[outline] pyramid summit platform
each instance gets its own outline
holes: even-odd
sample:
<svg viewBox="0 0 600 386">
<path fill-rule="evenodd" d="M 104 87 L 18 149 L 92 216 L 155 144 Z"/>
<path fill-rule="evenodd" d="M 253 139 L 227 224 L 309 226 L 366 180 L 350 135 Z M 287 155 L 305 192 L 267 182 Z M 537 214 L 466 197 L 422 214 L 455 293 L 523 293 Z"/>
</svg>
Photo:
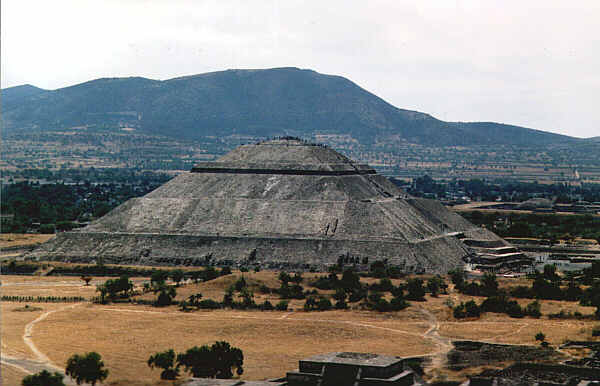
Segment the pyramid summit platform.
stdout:
<svg viewBox="0 0 600 386">
<path fill-rule="evenodd" d="M 189 172 L 181 174 L 145 196 L 129 200 L 86 227 L 76 231 L 63 233 L 31 253 L 31 257 L 74 262 L 91 262 L 101 257 L 105 263 L 152 265 L 258 265 L 264 268 L 317 269 L 336 263 L 340 256 L 348 261 L 363 264 L 386 259 L 388 263 L 404 267 L 408 271 L 445 272 L 453 267 L 462 266 L 470 251 L 460 238 L 483 240 L 504 244 L 503 240 L 490 232 L 475 226 L 435 201 L 411 197 L 367 165 L 358 164 L 330 148 L 290 138 L 240 146 L 216 161 L 198 164 Z"/>
</svg>

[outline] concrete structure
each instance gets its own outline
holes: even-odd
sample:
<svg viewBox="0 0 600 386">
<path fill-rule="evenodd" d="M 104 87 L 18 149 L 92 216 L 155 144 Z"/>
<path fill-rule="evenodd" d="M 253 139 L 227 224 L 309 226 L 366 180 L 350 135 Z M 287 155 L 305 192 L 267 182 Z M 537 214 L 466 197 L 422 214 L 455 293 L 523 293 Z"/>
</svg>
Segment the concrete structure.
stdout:
<svg viewBox="0 0 600 386">
<path fill-rule="evenodd" d="M 299 370 L 288 372 L 285 378 L 267 381 L 218 380 L 210 379 L 194 379 L 184 382 L 184 386 L 318 386 L 413 386 L 426 385 L 414 371 L 406 365 L 406 359 L 396 357 L 374 354 L 346 352 L 335 352 L 333 353 L 321 354 L 299 361 Z"/>
<path fill-rule="evenodd" d="M 386 259 L 391 264 L 404 267 L 406 271 L 444 272 L 461 265 L 471 252 L 461 241 L 461 237 L 492 242 L 501 246 L 508 244 L 489 231 L 475 226 L 435 201 L 410 197 L 387 179 L 368 166 L 357 164 L 329 148 L 292 139 L 282 139 L 238 147 L 215 162 L 202 163 L 143 197 L 131 199 L 83 229 L 58 234 L 56 238 L 31 253 L 29 257 L 78 262 L 89 262 L 101 257 L 105 263 L 168 265 L 184 264 L 259 265 L 265 268 L 294 269 L 322 268 L 334 264 L 341 255 L 368 262 Z"/>
<path fill-rule="evenodd" d="M 342 352 L 327 353 L 318 355 L 300 361 L 299 370 L 287 373 L 286 380 L 288 386 L 335 386 L 339 385 L 366 386 L 383 386 L 387 385 L 408 386 L 423 384 L 413 370 L 406 366 L 403 358 L 373 354 Z"/>
</svg>

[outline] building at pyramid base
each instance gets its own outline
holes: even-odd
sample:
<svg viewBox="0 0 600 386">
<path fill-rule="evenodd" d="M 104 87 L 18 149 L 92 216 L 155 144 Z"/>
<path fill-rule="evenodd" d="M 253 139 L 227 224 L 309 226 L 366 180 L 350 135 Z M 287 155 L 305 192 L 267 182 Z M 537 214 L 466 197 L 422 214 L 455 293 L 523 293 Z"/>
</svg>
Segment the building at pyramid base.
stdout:
<svg viewBox="0 0 600 386">
<path fill-rule="evenodd" d="M 293 139 L 281 139 L 238 147 L 215 162 L 203 163 L 180 175 L 143 197 L 131 199 L 86 227 L 76 231 L 60 233 L 57 237 L 31 253 L 30 257 L 75 262 L 91 262 L 101 258 L 106 263 L 156 265 L 190 265 L 223 264 L 253 266 L 278 269 L 321 269 L 342 260 L 348 263 L 367 264 L 380 260 L 402 267 L 408 272 L 443 272 L 463 264 L 472 251 L 461 239 L 466 239 L 503 246 L 507 244 L 491 232 L 478 228 L 435 201 L 411 197 L 368 166 L 357 164 L 329 148 Z"/>
</svg>

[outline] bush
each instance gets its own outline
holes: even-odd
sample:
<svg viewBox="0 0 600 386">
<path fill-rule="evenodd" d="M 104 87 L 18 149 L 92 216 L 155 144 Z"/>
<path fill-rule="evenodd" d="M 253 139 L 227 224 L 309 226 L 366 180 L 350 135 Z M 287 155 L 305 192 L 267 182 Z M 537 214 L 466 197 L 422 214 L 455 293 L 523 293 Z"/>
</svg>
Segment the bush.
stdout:
<svg viewBox="0 0 600 386">
<path fill-rule="evenodd" d="M 481 311 L 478 305 L 472 300 L 471 300 L 465 303 L 465 312 L 467 317 L 479 317 L 481 312 Z"/>
<path fill-rule="evenodd" d="M 326 298 L 322 297 L 318 299 L 315 299 L 314 297 L 311 297 L 307 298 L 303 307 L 305 311 L 324 311 L 329 310 L 332 308 L 332 304 L 330 300 Z"/>
<path fill-rule="evenodd" d="M 504 296 L 493 296 L 487 298 L 482 302 L 481 307 L 481 311 L 484 312 L 505 313 L 507 305 L 508 299 Z"/>
<path fill-rule="evenodd" d="M 269 311 L 274 310 L 274 306 L 267 300 L 266 300 L 260 305 L 260 309 L 264 311 Z"/>
<path fill-rule="evenodd" d="M 465 274 L 464 270 L 460 269 L 457 268 L 448 272 L 450 276 L 452 283 L 459 289 L 462 287 L 465 281 Z"/>
<path fill-rule="evenodd" d="M 527 305 L 524 311 L 526 315 L 536 318 L 540 318 L 542 316 L 541 309 L 541 304 L 536 300 Z"/>
<path fill-rule="evenodd" d="M 235 282 L 234 287 L 235 291 L 239 291 L 238 292 L 247 287 L 247 283 L 246 280 L 242 277 L 241 277 Z"/>
<path fill-rule="evenodd" d="M 465 318 L 466 316 L 465 306 L 464 303 L 460 303 L 460 304 L 453 308 L 453 314 L 454 318 L 458 319 Z"/>
<path fill-rule="evenodd" d="M 513 300 L 512 301 L 508 301 L 506 305 L 506 312 L 510 317 L 515 318 L 520 318 L 524 317 L 525 314 L 523 310 L 520 306 L 517 301 Z"/>
<path fill-rule="evenodd" d="M 42 224 L 41 226 L 40 224 L 39 232 L 43 234 L 54 234 L 56 230 L 54 224 Z"/>
<path fill-rule="evenodd" d="M 288 307 L 288 302 L 283 300 L 281 300 L 275 307 L 277 311 L 287 311 Z"/>
<path fill-rule="evenodd" d="M 379 283 L 375 283 L 370 286 L 370 290 L 376 291 L 387 292 L 391 291 L 394 287 L 390 279 L 388 278 L 384 278 L 380 279 Z"/>
<path fill-rule="evenodd" d="M 223 267 L 221 271 L 220 275 L 223 276 L 227 275 L 232 274 L 231 268 L 227 266 L 225 267 Z"/>
<path fill-rule="evenodd" d="M 345 300 L 341 299 L 342 300 L 338 300 L 335 304 L 335 308 L 338 309 L 348 309 L 348 305 Z"/>
<path fill-rule="evenodd" d="M 453 313 L 454 317 L 458 319 L 468 317 L 479 317 L 481 313 L 480 307 L 472 300 L 465 303 L 462 302 L 457 306 L 453 309 Z"/>
<path fill-rule="evenodd" d="M 600 326 L 595 326 L 592 330 L 592 336 L 595 337 L 600 336 Z"/>
<path fill-rule="evenodd" d="M 197 307 L 200 309 L 217 309 L 221 308 L 221 304 L 218 302 L 214 300 L 210 299 L 205 299 L 203 300 L 202 300 L 197 303 Z"/>
<path fill-rule="evenodd" d="M 319 311 L 324 311 L 329 310 L 332 308 L 332 304 L 330 300 L 326 298 L 322 297 L 321 297 L 317 303 L 317 307 Z"/>
<path fill-rule="evenodd" d="M 60 373 L 56 372 L 52 374 L 46 370 L 42 370 L 42 371 L 36 374 L 29 375 L 22 379 L 22 386 L 63 386 L 65 385 L 63 381 L 64 376 Z"/>
<path fill-rule="evenodd" d="M 390 302 L 390 309 L 393 311 L 399 311 L 404 309 L 410 306 L 410 305 L 404 298 L 400 297 L 394 297 Z"/>
<path fill-rule="evenodd" d="M 408 279 L 407 285 L 407 289 L 408 293 L 407 292 L 406 298 L 410 300 L 415 300 L 417 301 L 424 300 L 425 293 L 425 289 L 423 287 L 423 280 L 418 278 Z"/>
</svg>

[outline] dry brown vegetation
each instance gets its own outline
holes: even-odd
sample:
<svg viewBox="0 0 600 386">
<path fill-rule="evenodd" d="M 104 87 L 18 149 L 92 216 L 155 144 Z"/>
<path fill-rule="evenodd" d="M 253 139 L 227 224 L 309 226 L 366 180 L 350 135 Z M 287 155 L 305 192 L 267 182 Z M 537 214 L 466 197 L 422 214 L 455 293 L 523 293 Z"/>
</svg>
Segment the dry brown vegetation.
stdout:
<svg viewBox="0 0 600 386">
<path fill-rule="evenodd" d="M 440 336 L 455 339 L 470 339 L 513 344 L 537 344 L 533 336 L 541 330 L 551 345 L 558 346 L 567 339 L 589 339 L 595 322 L 575 320 L 513 319 L 505 315 L 489 313 L 476 320 L 455 321 L 448 304 L 474 299 L 479 303 L 484 299 L 465 296 L 451 290 L 450 294 L 432 298 L 428 296 L 427 302 L 412 302 L 412 306 L 400 312 L 382 313 L 354 309 L 345 311 L 302 312 L 303 300 L 292 300 L 290 305 L 295 311 L 275 312 L 227 310 L 182 312 L 175 306 L 162 308 L 125 304 L 106 305 L 83 303 L 76 305 L 54 304 L 31 304 L 44 310 L 28 312 L 13 312 L 24 303 L 2 303 L 2 353 L 35 360 L 35 355 L 23 341 L 23 332 L 26 325 L 48 311 L 56 311 L 34 325 L 32 340 L 39 350 L 58 366 L 63 366 L 67 358 L 74 353 L 98 351 L 111 371 L 108 381 L 113 384 L 158 384 L 159 370 L 149 370 L 146 364 L 148 357 L 155 352 L 172 348 L 177 351 L 219 340 L 225 340 L 242 349 L 245 356 L 245 379 L 264 379 L 280 376 L 297 367 L 298 360 L 317 353 L 336 351 L 360 351 L 402 356 L 426 355 L 438 352 L 440 348 L 435 340 L 425 335 L 434 325 L 431 315 L 438 321 Z M 95 296 L 95 286 L 86 287 L 78 277 L 2 276 L 2 294 L 38 296 Z M 236 273 L 203 283 L 183 285 L 177 289 L 179 300 L 199 292 L 206 298 L 221 300 L 227 288 L 243 275 L 253 292 L 257 303 L 268 299 L 274 304 L 280 300 L 276 294 L 260 294 L 258 288 L 263 284 L 274 289 L 279 286 L 276 272 L 258 272 Z M 580 306 L 573 302 L 542 301 L 542 312 L 577 311 L 587 314 L 594 312 L 593 308 Z M 436 370 L 433 374 L 439 378 L 458 379 L 470 370 L 456 372 Z M 501 279 L 501 287 L 522 284 L 525 279 Z M 303 285 L 310 290 L 307 282 L 319 275 L 306 273 Z M 147 279 L 135 278 L 138 287 Z M 532 300 L 518 300 L 523 306 Z M 107 278 L 95 278 L 94 282 L 102 282 Z M 156 296 L 150 293 L 143 296 L 150 299 Z M 14 379 L 17 375 L 7 372 Z"/>
<path fill-rule="evenodd" d="M 20 234 L 4 233 L 0 235 L 0 248 L 27 246 L 33 245 L 40 244 L 47 241 L 56 235 L 50 234 Z"/>
<path fill-rule="evenodd" d="M 13 385 L 20 385 L 23 378 L 28 374 L 13 366 L 1 364 L 1 370 L 0 368 L 1 374 L 0 380 L 2 385 L 10 386 Z"/>
</svg>

